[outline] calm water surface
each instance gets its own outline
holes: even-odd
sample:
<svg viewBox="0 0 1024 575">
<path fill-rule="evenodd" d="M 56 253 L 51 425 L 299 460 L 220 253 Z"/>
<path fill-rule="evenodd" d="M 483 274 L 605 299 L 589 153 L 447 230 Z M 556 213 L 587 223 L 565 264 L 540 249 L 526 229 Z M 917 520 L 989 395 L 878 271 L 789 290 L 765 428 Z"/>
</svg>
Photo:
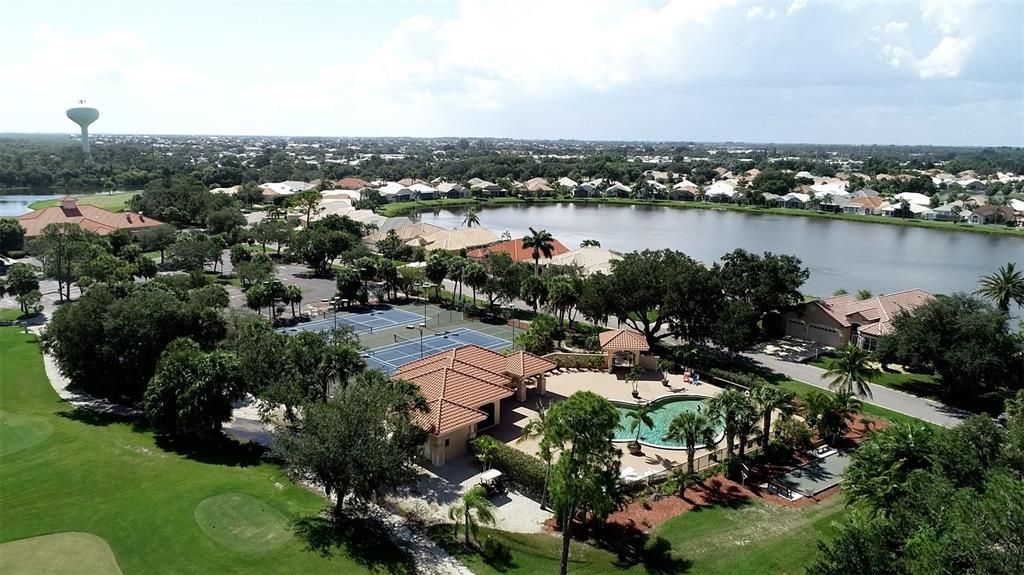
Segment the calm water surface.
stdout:
<svg viewBox="0 0 1024 575">
<path fill-rule="evenodd" d="M 867 288 L 877 295 L 917 287 L 937 294 L 975 290 L 978 278 L 1013 260 L 1024 268 L 1024 238 L 980 235 L 908 227 L 786 216 L 697 209 L 675 209 L 653 206 L 550 204 L 539 206 L 516 206 L 484 207 L 478 213 L 482 225 L 498 234 L 508 230 L 513 237 L 523 237 L 529 227 L 547 230 L 572 250 L 584 239 L 597 239 L 604 248 L 619 251 L 666 248 L 676 249 L 708 264 L 715 261 L 722 255 L 737 248 L 792 254 L 800 258 L 812 272 L 803 292 L 816 295 L 828 295 L 841 287 L 851 292 Z M 420 213 L 419 220 L 448 228 L 462 226 L 462 213 L 456 209 Z"/>
<path fill-rule="evenodd" d="M 27 205 L 35 202 L 50 199 L 57 199 L 69 194 L 79 197 L 94 195 L 99 192 L 59 191 L 48 189 L 35 189 L 33 190 L 0 190 L 0 217 L 16 217 L 32 211 Z"/>
</svg>

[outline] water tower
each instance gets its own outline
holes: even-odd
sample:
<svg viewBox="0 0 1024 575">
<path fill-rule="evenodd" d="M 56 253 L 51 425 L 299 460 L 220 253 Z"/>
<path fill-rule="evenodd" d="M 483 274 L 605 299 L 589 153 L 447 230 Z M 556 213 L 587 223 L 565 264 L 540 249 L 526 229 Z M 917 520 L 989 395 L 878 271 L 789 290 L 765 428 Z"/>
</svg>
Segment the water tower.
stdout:
<svg viewBox="0 0 1024 575">
<path fill-rule="evenodd" d="M 89 107 L 81 106 L 85 101 L 79 100 L 80 106 L 71 108 L 66 111 L 67 117 L 80 126 L 81 130 L 81 142 L 83 153 L 90 156 L 90 147 L 88 135 L 88 126 L 99 118 L 99 113 L 97 109 Z"/>
</svg>

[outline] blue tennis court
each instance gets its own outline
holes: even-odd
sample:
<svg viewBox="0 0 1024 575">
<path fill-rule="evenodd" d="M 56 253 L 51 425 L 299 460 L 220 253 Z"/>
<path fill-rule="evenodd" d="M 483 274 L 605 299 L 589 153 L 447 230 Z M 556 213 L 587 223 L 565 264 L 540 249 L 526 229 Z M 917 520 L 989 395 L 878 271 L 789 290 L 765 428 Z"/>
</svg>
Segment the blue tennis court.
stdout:
<svg viewBox="0 0 1024 575">
<path fill-rule="evenodd" d="M 491 350 L 498 351 L 511 346 L 511 341 L 485 334 L 469 328 L 459 328 L 422 337 L 422 348 L 420 338 L 397 341 L 396 343 L 376 348 L 364 353 L 363 357 L 369 368 L 376 369 L 388 374 L 392 373 L 402 366 L 420 358 L 428 356 L 440 352 L 471 344 Z"/>
<path fill-rule="evenodd" d="M 357 333 L 369 333 L 394 327 L 409 325 L 417 325 L 423 322 L 423 316 L 406 310 L 395 308 L 378 310 L 369 310 L 361 312 L 351 312 L 335 316 L 329 315 L 322 319 L 315 320 L 290 327 L 277 329 L 283 333 L 296 333 L 300 331 L 325 331 L 333 329 L 337 326 L 350 326 Z"/>
</svg>

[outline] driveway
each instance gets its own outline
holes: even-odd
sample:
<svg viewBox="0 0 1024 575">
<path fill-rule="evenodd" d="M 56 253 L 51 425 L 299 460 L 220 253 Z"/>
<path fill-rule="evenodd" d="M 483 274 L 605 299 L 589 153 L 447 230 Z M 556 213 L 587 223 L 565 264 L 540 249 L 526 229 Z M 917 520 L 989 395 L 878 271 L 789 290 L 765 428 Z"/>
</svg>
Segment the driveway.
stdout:
<svg viewBox="0 0 1024 575">
<path fill-rule="evenodd" d="M 466 455 L 448 462 L 444 465 L 424 469 L 414 491 L 406 496 L 397 499 L 393 502 L 404 511 L 426 521 L 448 521 L 448 510 L 469 489 L 479 484 L 480 471 L 472 455 Z M 543 522 L 552 516 L 549 512 L 540 509 L 539 503 L 517 492 L 509 491 L 506 495 L 490 498 L 495 507 L 496 528 L 509 532 L 534 533 L 543 532 Z"/>
<path fill-rule="evenodd" d="M 899 391 L 869 383 L 873 398 L 863 401 L 894 411 L 946 427 L 952 427 L 971 414 L 933 400 L 922 398 Z M 785 361 L 776 357 L 762 353 L 751 352 L 742 354 L 764 367 L 795 380 L 827 390 L 828 380 L 822 378 L 823 369 L 810 365 Z"/>
</svg>

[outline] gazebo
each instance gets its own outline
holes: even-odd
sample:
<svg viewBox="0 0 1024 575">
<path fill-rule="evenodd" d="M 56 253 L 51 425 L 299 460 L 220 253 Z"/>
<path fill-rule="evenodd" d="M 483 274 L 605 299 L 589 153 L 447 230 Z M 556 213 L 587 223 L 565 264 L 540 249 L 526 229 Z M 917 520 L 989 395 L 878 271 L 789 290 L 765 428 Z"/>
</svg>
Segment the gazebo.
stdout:
<svg viewBox="0 0 1024 575">
<path fill-rule="evenodd" d="M 539 394 L 544 395 L 546 391 L 546 383 L 545 374 L 558 366 L 549 360 L 537 356 L 524 351 L 517 351 L 506 357 L 507 364 L 504 373 L 510 378 L 510 382 L 516 389 L 516 399 L 521 402 L 526 400 L 527 382 L 535 379 L 535 386 Z"/>
<path fill-rule="evenodd" d="M 606 367 L 610 371 L 615 367 L 628 367 L 641 366 L 640 354 L 651 351 L 644 335 L 636 331 L 624 329 L 616 329 L 599 333 L 600 349 L 606 353 Z"/>
</svg>

